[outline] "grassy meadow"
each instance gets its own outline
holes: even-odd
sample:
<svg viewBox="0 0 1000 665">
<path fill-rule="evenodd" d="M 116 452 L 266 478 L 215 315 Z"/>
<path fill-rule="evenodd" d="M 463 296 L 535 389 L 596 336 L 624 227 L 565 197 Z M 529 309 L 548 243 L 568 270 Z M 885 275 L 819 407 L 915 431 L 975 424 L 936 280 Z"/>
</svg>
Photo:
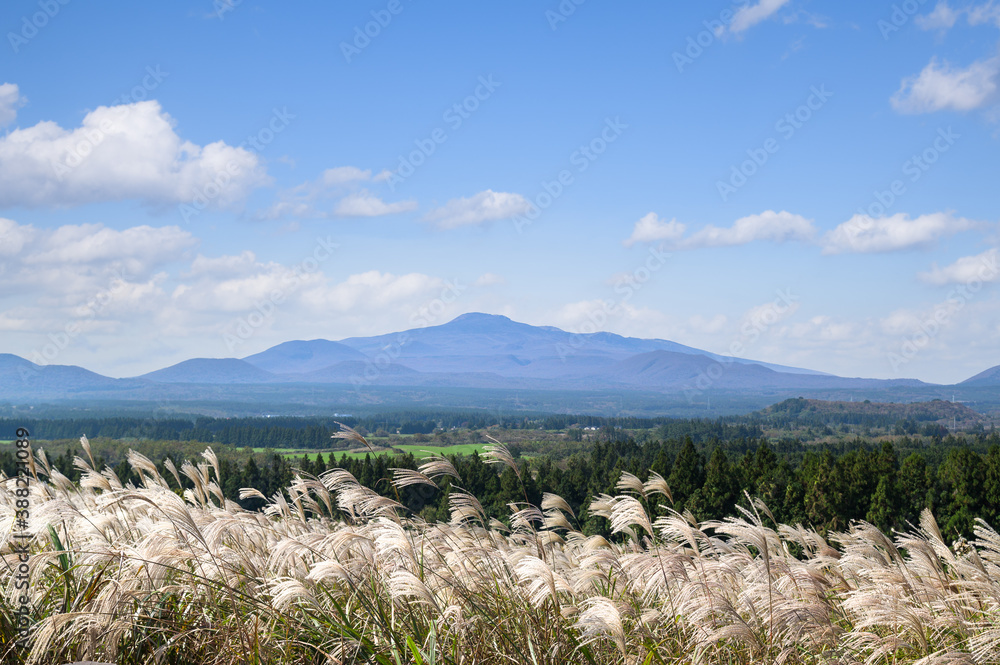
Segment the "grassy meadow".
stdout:
<svg viewBox="0 0 1000 665">
<path fill-rule="evenodd" d="M 30 504 L 27 603 L 31 618 L 30 649 L 16 646 L 15 555 L 12 546 L 18 497 L 14 479 L 4 479 L 0 494 L 1 580 L 6 590 L 0 609 L 2 663 L 57 663 L 88 659 L 125 664 L 155 663 L 231 665 L 249 663 L 498 664 L 805 663 L 993 663 L 1000 658 L 1000 534 L 980 521 L 974 541 L 946 543 L 929 511 L 907 533 L 885 534 L 863 521 L 825 537 L 798 525 L 775 524 L 760 501 L 734 518 L 700 523 L 689 514 L 649 511 L 654 497 L 671 494 L 664 479 L 652 472 L 645 480 L 623 472 L 616 495 L 597 496 L 589 508 L 609 520 L 612 537 L 585 536 L 566 501 L 547 493 L 539 506 L 513 502 L 507 522 L 487 518 L 476 497 L 460 491 L 461 479 L 446 457 L 426 457 L 418 470 L 396 471 L 394 485 L 436 487 L 443 477 L 452 477 L 449 522 L 431 524 L 405 512 L 401 505 L 366 488 L 341 468 L 317 478 L 298 477 L 261 512 L 247 512 L 222 496 L 217 456 L 209 448 L 197 464 L 170 465 L 164 477 L 150 460 L 134 452 L 128 458 L 142 482 L 123 486 L 112 469 L 96 469 L 85 441 L 80 484 L 71 483 L 38 452 L 27 498 Z M 519 470 L 503 445 L 490 445 L 482 453 L 492 463 Z M 180 491 L 182 476 L 194 487 Z"/>
</svg>

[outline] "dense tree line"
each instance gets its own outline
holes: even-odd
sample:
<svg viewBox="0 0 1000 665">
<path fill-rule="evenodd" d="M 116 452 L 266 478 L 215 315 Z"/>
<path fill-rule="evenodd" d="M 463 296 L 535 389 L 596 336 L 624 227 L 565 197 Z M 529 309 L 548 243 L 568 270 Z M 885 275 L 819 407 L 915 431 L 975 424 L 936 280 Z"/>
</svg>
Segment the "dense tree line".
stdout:
<svg viewBox="0 0 1000 665">
<path fill-rule="evenodd" d="M 411 455 L 352 457 L 330 453 L 287 459 L 277 454 L 247 455 L 231 450 L 221 457 L 222 488 L 226 496 L 251 510 L 262 507 L 259 499 L 239 500 L 239 489 L 251 486 L 269 497 L 287 487 L 297 470 L 316 476 L 334 467 L 346 468 L 363 484 L 384 495 L 398 499 L 412 511 L 430 519 L 448 519 L 448 499 L 454 485 L 477 496 L 490 516 L 503 520 L 509 515 L 508 503 L 527 501 L 538 505 L 544 491 L 560 495 L 573 507 L 586 533 L 606 533 L 607 523 L 586 511 L 590 497 L 618 493 L 615 486 L 624 470 L 646 480 L 650 471 L 663 475 L 672 491 L 672 502 L 657 497 L 652 507 L 661 513 L 668 507 L 691 511 L 698 519 L 716 519 L 735 514 L 735 504 L 747 502 L 743 493 L 762 498 L 778 522 L 799 523 L 824 531 L 845 529 L 851 520 L 864 519 L 883 529 L 906 529 L 926 507 L 934 512 L 947 538 L 970 537 L 976 517 L 1000 525 L 1000 437 L 997 433 L 928 439 L 904 437 L 881 444 L 857 437 L 825 445 L 752 437 L 724 439 L 688 436 L 657 439 L 651 434 L 639 441 L 606 424 L 600 441 L 558 460 L 548 456 L 523 458 L 517 445 L 510 448 L 519 461 L 520 473 L 485 463 L 479 455 L 451 457 L 463 480 L 443 480 L 441 490 L 413 487 L 397 492 L 390 482 L 393 468 L 416 469 L 420 462 Z M 178 468 L 200 444 L 159 442 L 149 456 L 156 461 L 169 454 Z M 123 482 L 137 481 L 121 454 L 107 460 L 98 455 L 97 467 L 110 464 Z M 68 447 L 49 461 L 70 479 L 80 479 Z M 0 469 L 9 476 L 17 471 L 11 448 L 0 452 Z M 328 436 L 317 424 L 297 430 L 312 436 Z M 162 476 L 169 476 L 160 462 Z"/>
<path fill-rule="evenodd" d="M 239 500 L 239 489 L 252 486 L 268 497 L 288 486 L 297 471 L 316 476 L 332 468 L 346 468 L 365 486 L 400 501 L 411 511 L 428 519 L 447 520 L 449 493 L 458 487 L 477 496 L 489 516 L 503 520 L 511 513 L 508 504 L 528 502 L 538 505 L 544 492 L 559 494 L 575 509 L 581 528 L 588 533 L 607 533 L 607 522 L 587 512 L 588 500 L 603 493 L 614 495 L 623 470 L 646 480 L 650 470 L 664 476 L 672 492 L 672 502 L 660 497 L 650 499 L 653 510 L 661 515 L 669 507 L 693 513 L 698 519 L 719 519 L 736 513 L 735 504 L 746 504 L 745 493 L 762 499 L 779 522 L 812 526 L 822 531 L 843 530 L 851 520 L 864 519 L 883 529 L 903 530 L 918 522 L 921 510 L 931 508 L 947 538 L 970 537 L 976 517 L 1000 525 L 1000 437 L 993 435 L 970 438 L 949 437 L 930 447 L 914 440 L 875 444 L 859 438 L 836 446 L 803 448 L 762 439 L 696 442 L 691 438 L 638 442 L 631 440 L 598 442 L 588 453 L 575 454 L 558 465 L 549 458 L 519 459 L 520 478 L 509 468 L 488 464 L 477 454 L 450 458 L 461 475 L 461 481 L 445 479 L 439 492 L 427 487 L 410 487 L 397 491 L 390 482 L 393 468 L 417 469 L 419 462 L 412 455 L 351 457 L 332 453 L 286 459 L 276 454 L 253 456 L 245 460 L 232 457 L 221 460 L 222 489 L 227 497 L 252 510 L 262 507 L 259 499 Z M 50 461 L 72 480 L 80 477 L 67 452 Z M 114 468 L 122 481 L 136 480 L 123 460 Z M 13 457 L 6 451 L 0 454 L 0 466 L 9 474 L 13 469 Z"/>
<path fill-rule="evenodd" d="M 84 434 L 94 438 L 191 441 L 219 443 L 240 447 L 283 447 L 325 449 L 331 448 L 331 435 L 339 430 L 338 422 L 366 432 L 384 431 L 391 434 L 428 434 L 439 428 L 483 429 L 494 426 L 506 429 L 564 429 L 574 426 L 603 428 L 605 437 L 614 436 L 628 437 L 624 430 L 648 430 L 663 438 L 690 435 L 696 442 L 712 438 L 725 439 L 760 436 L 760 426 L 700 419 L 640 418 L 610 418 L 594 416 L 516 416 L 461 412 L 402 411 L 374 416 L 214 418 L 207 417 L 156 419 L 152 418 L 118 417 L 79 419 L 0 419 L 0 439 L 11 438 L 18 427 L 26 427 L 36 440 L 74 439 Z"/>
</svg>

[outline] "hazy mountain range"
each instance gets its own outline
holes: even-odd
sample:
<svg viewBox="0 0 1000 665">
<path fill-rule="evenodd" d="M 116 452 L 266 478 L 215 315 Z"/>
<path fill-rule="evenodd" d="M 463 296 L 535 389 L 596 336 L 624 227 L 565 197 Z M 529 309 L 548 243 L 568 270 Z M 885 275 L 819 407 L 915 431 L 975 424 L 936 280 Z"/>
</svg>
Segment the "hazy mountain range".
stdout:
<svg viewBox="0 0 1000 665">
<path fill-rule="evenodd" d="M 629 338 L 610 333 L 574 334 L 552 327 L 538 327 L 516 322 L 504 316 L 474 313 L 460 316 L 447 324 L 376 336 L 331 340 L 289 341 L 245 358 L 193 359 L 133 378 L 112 379 L 75 366 L 39 366 L 12 354 L 0 354 L 0 400 L 35 399 L 65 400 L 77 397 L 127 399 L 131 396 L 151 399 L 169 386 L 210 387 L 213 395 L 225 395 L 225 387 L 262 386 L 278 397 L 285 386 L 336 385 L 358 388 L 378 386 L 553 391 L 632 391 L 698 394 L 727 391 L 780 393 L 784 391 L 915 389 L 937 387 L 914 379 L 885 380 L 841 377 L 805 369 L 722 356 L 666 340 Z M 1000 365 L 966 380 L 959 386 L 982 387 L 1000 386 Z"/>
</svg>

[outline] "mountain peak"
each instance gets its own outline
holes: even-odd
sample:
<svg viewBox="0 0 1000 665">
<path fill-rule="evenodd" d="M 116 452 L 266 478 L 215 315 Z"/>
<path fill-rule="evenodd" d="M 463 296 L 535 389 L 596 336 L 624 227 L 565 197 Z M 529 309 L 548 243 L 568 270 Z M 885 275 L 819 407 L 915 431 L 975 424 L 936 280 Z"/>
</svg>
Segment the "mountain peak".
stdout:
<svg viewBox="0 0 1000 665">
<path fill-rule="evenodd" d="M 513 321 L 507 316 L 492 314 L 477 312 L 470 312 L 459 316 L 449 322 L 451 324 L 464 322 L 481 323 L 491 322 L 500 323 L 509 323 Z"/>
</svg>

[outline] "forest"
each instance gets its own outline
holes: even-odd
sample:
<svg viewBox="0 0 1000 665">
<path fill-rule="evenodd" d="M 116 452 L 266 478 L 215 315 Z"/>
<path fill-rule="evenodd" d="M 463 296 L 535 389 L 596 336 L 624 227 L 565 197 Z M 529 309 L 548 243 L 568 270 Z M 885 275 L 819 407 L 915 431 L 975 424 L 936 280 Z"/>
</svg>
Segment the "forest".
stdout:
<svg viewBox="0 0 1000 665">
<path fill-rule="evenodd" d="M 645 433 L 641 440 L 607 424 L 592 443 L 563 442 L 553 455 L 527 455 L 517 443 L 509 446 L 521 473 L 486 465 L 479 454 L 449 457 L 462 479 L 460 487 L 445 477 L 440 492 L 422 486 L 398 490 L 391 484 L 396 469 L 416 470 L 420 462 L 412 454 L 351 456 L 334 452 L 288 456 L 274 452 L 250 455 L 219 445 L 221 488 L 226 497 L 251 510 L 264 506 L 259 498 L 240 498 L 241 488 L 254 488 L 268 498 L 291 483 L 296 474 L 315 478 L 334 468 L 346 469 L 364 486 L 404 504 L 410 512 L 430 521 L 447 519 L 450 493 L 457 488 L 476 495 L 491 518 L 506 519 L 511 503 L 539 504 L 545 492 L 563 497 L 577 514 L 581 532 L 609 535 L 609 522 L 588 510 L 590 498 L 614 494 L 624 471 L 645 481 L 651 472 L 665 478 L 671 495 L 657 498 L 649 507 L 654 514 L 689 511 L 697 520 L 714 520 L 738 514 L 737 504 L 748 506 L 747 497 L 762 499 L 779 522 L 804 525 L 823 533 L 845 529 L 852 520 L 865 520 L 884 530 L 902 530 L 918 521 L 925 507 L 935 514 L 945 535 L 953 539 L 971 536 L 977 516 L 994 523 L 1000 516 L 1000 434 L 963 434 L 932 438 L 904 436 L 881 442 L 860 437 L 824 445 L 754 437 L 717 438 L 705 435 L 656 438 L 672 429 L 664 425 Z M 97 461 L 111 464 L 123 483 L 140 481 L 125 460 L 125 444 L 96 439 L 95 448 L 109 452 Z M 72 444 L 66 443 L 49 461 L 72 481 L 81 478 Z M 190 457 L 179 451 L 180 444 L 166 441 L 137 448 L 171 457 L 178 468 Z M 0 451 L 0 468 L 10 477 L 16 468 L 11 451 Z M 186 443 L 183 447 L 193 451 L 199 443 Z M 179 478 L 186 490 L 191 481 Z"/>
</svg>

